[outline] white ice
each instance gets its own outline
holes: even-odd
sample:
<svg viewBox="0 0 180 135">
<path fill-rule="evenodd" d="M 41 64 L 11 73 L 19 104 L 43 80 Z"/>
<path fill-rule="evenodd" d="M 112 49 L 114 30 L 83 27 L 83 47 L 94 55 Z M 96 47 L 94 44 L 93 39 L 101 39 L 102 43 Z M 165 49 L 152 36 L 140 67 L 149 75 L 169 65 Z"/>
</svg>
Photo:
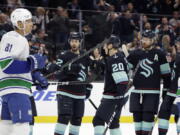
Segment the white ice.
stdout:
<svg viewBox="0 0 180 135">
<path fill-rule="evenodd" d="M 55 135 L 53 134 L 54 130 L 55 124 L 35 124 L 34 130 L 34 134 L 32 135 Z M 121 127 L 122 135 L 135 135 L 134 129 L 134 125 L 132 124 L 123 124 L 125 123 L 121 124 Z M 80 131 L 80 135 L 93 135 L 93 133 L 94 133 L 92 124 L 82 124 Z M 177 135 L 176 131 L 176 127 L 175 124 L 170 124 L 170 127 L 167 135 Z M 154 129 L 153 131 L 153 135 L 158 135 L 157 132 L 157 124 L 156 124 Z M 68 135 L 68 129 L 66 133 L 65 135 Z M 109 135 L 109 133 L 106 134 Z"/>
</svg>

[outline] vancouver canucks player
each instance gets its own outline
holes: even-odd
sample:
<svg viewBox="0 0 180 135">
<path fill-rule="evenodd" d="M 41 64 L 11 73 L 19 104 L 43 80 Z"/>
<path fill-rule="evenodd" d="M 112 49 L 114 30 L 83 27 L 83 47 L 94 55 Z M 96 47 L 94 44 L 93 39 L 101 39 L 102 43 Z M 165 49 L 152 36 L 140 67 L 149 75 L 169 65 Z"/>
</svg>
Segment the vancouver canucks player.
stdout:
<svg viewBox="0 0 180 135">
<path fill-rule="evenodd" d="M 31 71 L 43 68 L 45 64 L 45 58 L 39 55 L 35 55 L 29 56 L 29 46 L 25 36 L 31 32 L 33 24 L 32 23 L 32 15 L 27 9 L 19 8 L 14 10 L 11 14 L 11 21 L 14 27 L 14 31 L 11 31 L 3 35 L 2 39 L 0 43 L 0 95 L 2 98 L 2 109 L 0 125 L 0 135 L 29 135 L 29 122 L 31 122 L 32 118 L 31 106 L 29 98 L 30 90 L 32 83 Z M 40 77 L 37 74 L 36 77 Z"/>
</svg>

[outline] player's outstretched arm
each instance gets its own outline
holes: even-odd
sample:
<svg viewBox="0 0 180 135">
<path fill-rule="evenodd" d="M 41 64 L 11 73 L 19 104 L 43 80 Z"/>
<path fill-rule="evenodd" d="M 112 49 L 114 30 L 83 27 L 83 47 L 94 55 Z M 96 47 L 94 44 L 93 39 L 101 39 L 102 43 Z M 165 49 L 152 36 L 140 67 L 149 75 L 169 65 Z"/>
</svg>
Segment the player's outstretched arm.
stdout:
<svg viewBox="0 0 180 135">
<path fill-rule="evenodd" d="M 12 58 L 13 57 L 7 57 L 3 59 L 0 60 L 0 66 L 3 72 L 7 74 L 19 74 L 28 73 L 32 71 L 37 69 L 41 69 L 44 68 L 46 59 L 47 58 L 38 54 L 34 54 L 36 55 L 30 55 L 27 59 L 26 61 L 17 60 Z"/>
</svg>

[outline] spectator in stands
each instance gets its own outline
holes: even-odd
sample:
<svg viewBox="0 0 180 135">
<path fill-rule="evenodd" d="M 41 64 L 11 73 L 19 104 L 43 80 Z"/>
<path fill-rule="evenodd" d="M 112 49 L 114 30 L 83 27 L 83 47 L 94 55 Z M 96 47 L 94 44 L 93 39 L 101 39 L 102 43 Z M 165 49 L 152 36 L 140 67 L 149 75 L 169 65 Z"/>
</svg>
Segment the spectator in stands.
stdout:
<svg viewBox="0 0 180 135">
<path fill-rule="evenodd" d="M 96 81 L 98 80 L 102 80 L 103 78 L 102 74 L 103 76 L 103 56 L 101 56 L 99 49 L 100 48 L 96 48 L 92 53 L 92 55 L 90 55 L 90 59 L 91 59 L 93 64 L 92 65 L 91 67 L 93 71 L 97 76 Z"/>
<path fill-rule="evenodd" d="M 96 48 L 93 52 L 91 56 L 90 55 L 91 60 L 98 60 L 96 61 L 101 60 L 102 60 L 103 57 L 102 57 L 98 48 Z"/>
<path fill-rule="evenodd" d="M 125 4 L 124 0 L 106 0 L 106 1 L 115 7 L 115 12 L 120 12 L 125 11 L 126 6 L 126 2 Z"/>
<path fill-rule="evenodd" d="M 155 14 L 160 14 L 161 12 L 161 4 L 159 0 L 154 0 L 150 1 L 147 5 L 148 13 Z"/>
<path fill-rule="evenodd" d="M 98 8 L 97 6 L 97 8 L 103 11 L 107 11 L 110 7 L 111 5 L 110 4 L 105 1 L 107 0 L 98 0 L 97 3 Z"/>
<path fill-rule="evenodd" d="M 161 14 L 165 15 L 169 15 L 172 14 L 173 10 L 173 1 L 171 0 L 162 0 L 161 3 Z"/>
<path fill-rule="evenodd" d="M 5 14 L 4 13 L 0 13 L 0 40 L 3 34 L 5 34 L 5 33 L 10 31 L 14 29 L 13 28 L 9 21 L 9 17 Z"/>
<path fill-rule="evenodd" d="M 170 38 L 170 44 L 173 45 L 174 45 L 174 41 L 175 37 L 174 32 L 172 28 L 169 24 L 167 17 L 163 17 L 161 23 L 162 24 L 157 25 L 156 28 L 156 32 L 159 36 L 159 41 L 161 42 L 164 35 L 168 35 Z M 161 43 L 160 44 L 161 46 Z"/>
<path fill-rule="evenodd" d="M 180 9 L 180 0 L 175 0 L 175 1 L 173 6 L 174 10 L 179 11 Z"/>
<path fill-rule="evenodd" d="M 48 36 L 45 32 L 44 30 L 38 30 L 34 40 L 41 46 L 43 46 L 41 45 L 45 46 L 45 48 L 49 50 L 49 54 L 52 55 L 53 55 L 53 51 L 52 53 L 53 47 L 52 42 L 50 42 L 50 40 Z M 54 56 L 55 58 L 55 53 Z"/>
<path fill-rule="evenodd" d="M 173 14 L 173 19 L 172 17 L 169 21 L 169 23 L 175 30 L 177 26 L 180 21 L 180 17 L 179 19 L 180 15 L 178 11 L 174 11 Z"/>
<path fill-rule="evenodd" d="M 107 29 L 107 14 L 106 12 L 102 12 L 106 9 L 105 6 L 99 6 L 99 10 L 98 8 L 97 13 L 90 18 L 89 25 L 92 30 L 92 47 L 96 45 L 98 43 L 102 42 L 107 35 L 108 34 L 107 31 L 108 27 Z"/>
<path fill-rule="evenodd" d="M 68 13 L 70 19 L 79 19 L 79 13 L 80 7 L 78 1 L 79 0 L 72 0 L 72 2 L 67 3 L 67 7 Z"/>
<path fill-rule="evenodd" d="M 127 11 L 128 9 L 130 13 L 137 13 L 137 12 L 134 8 L 134 6 L 132 2 L 129 2 L 127 5 Z"/>
<path fill-rule="evenodd" d="M 143 25 L 148 22 L 148 17 L 145 15 L 143 15 L 142 22 L 143 20 Z"/>
<path fill-rule="evenodd" d="M 172 28 L 169 24 L 168 18 L 166 17 L 162 17 L 161 19 L 161 23 L 157 25 L 155 29 L 157 33 L 162 30 L 164 26 L 167 26 L 171 29 Z"/>
<path fill-rule="evenodd" d="M 19 7 L 23 6 L 22 1 L 20 0 L 7 0 L 7 6 L 13 8 L 13 9 Z"/>
<path fill-rule="evenodd" d="M 128 43 L 133 41 L 134 36 L 134 32 L 135 28 L 136 27 L 134 22 L 132 18 L 132 15 L 129 10 L 127 10 L 121 15 L 123 16 L 120 16 L 115 20 L 113 25 L 112 34 L 119 36 L 122 42 Z"/>
<path fill-rule="evenodd" d="M 162 45 L 160 45 L 162 49 L 166 51 L 170 50 L 171 47 L 170 42 L 171 40 L 169 35 L 165 35 L 162 37 L 161 44 Z"/>
<path fill-rule="evenodd" d="M 64 8 L 60 7 L 59 8 L 58 6 L 57 11 L 55 15 L 50 21 L 48 25 L 48 35 L 51 35 L 52 40 L 55 45 L 55 51 L 64 49 L 65 44 L 67 40 L 69 32 L 69 18 L 67 12 Z"/>
<path fill-rule="evenodd" d="M 142 30 L 147 31 L 152 31 L 151 24 L 152 23 L 146 22 L 144 25 L 144 29 Z"/>
<path fill-rule="evenodd" d="M 46 25 L 50 22 L 49 21 L 48 11 L 49 13 L 48 9 L 47 11 L 42 7 L 37 7 L 36 10 L 36 14 L 33 19 L 34 19 L 33 22 L 34 20 L 34 24 L 37 28 L 37 30 L 40 29 L 45 30 L 46 29 Z"/>
</svg>

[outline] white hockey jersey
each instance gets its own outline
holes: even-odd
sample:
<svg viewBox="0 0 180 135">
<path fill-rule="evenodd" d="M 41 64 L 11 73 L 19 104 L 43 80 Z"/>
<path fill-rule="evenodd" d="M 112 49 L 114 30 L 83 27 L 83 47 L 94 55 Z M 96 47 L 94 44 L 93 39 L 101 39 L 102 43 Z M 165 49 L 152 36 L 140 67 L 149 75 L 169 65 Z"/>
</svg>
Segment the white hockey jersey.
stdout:
<svg viewBox="0 0 180 135">
<path fill-rule="evenodd" d="M 18 33 L 14 31 L 11 31 L 3 35 L 2 39 L 0 43 L 0 96 L 12 93 L 20 93 L 30 95 L 30 90 L 32 83 L 31 73 L 19 74 L 7 74 L 3 72 L 10 64 L 13 60 L 13 59 L 20 60 L 27 60 L 27 58 L 29 55 L 29 45 L 27 39 Z"/>
</svg>

